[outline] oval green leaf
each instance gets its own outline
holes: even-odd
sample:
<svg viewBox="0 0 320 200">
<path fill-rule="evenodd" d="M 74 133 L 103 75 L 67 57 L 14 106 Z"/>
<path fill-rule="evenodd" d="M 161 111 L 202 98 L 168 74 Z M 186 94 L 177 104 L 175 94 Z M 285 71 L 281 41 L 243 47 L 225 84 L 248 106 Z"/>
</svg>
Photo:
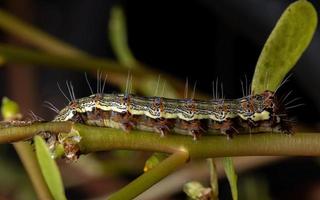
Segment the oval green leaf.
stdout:
<svg viewBox="0 0 320 200">
<path fill-rule="evenodd" d="M 213 158 L 209 158 L 208 160 L 207 158 L 207 162 L 209 166 L 210 179 L 210 183 L 212 191 L 212 200 L 218 200 L 219 193 L 218 184 L 218 174 L 215 162 Z"/>
<path fill-rule="evenodd" d="M 252 93 L 261 93 L 266 90 L 275 91 L 278 87 L 286 75 L 296 63 L 309 44 L 314 34 L 317 24 L 317 14 L 315 9 L 311 3 L 305 0 L 299 0 L 289 5 L 278 21 L 265 44 L 258 60 L 252 82 Z"/>
<path fill-rule="evenodd" d="M 228 179 L 231 190 L 233 200 L 238 200 L 238 196 L 237 181 L 237 175 L 234 168 L 233 162 L 231 157 L 224 157 L 222 161 L 227 178 Z"/>
<path fill-rule="evenodd" d="M 35 136 L 34 139 L 36 154 L 40 167 L 41 171 L 50 191 L 54 199 L 59 200 L 66 200 L 66 198 L 62 181 L 59 170 L 55 162 L 52 158 L 51 154 L 44 140 L 39 136 Z"/>
</svg>

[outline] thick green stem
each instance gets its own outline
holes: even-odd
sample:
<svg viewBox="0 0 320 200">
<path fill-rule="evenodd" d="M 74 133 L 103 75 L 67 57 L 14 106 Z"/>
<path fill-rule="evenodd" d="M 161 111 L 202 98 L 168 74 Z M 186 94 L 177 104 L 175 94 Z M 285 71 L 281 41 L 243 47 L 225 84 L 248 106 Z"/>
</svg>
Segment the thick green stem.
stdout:
<svg viewBox="0 0 320 200">
<path fill-rule="evenodd" d="M 126 133 L 121 130 L 117 129 L 88 126 L 81 124 L 74 124 L 70 122 L 50 122 L 48 123 L 40 123 L 22 127 L 13 127 L 0 129 L 0 143 L 7 143 L 27 139 L 42 131 L 47 131 L 55 133 L 63 132 L 67 133 L 74 129 L 79 132 L 82 139 L 79 144 L 81 153 L 88 153 L 116 149 L 121 149 L 140 150 L 157 152 L 174 153 L 183 150 L 189 152 L 191 158 L 203 158 L 233 156 L 320 156 L 320 134 L 316 133 L 296 133 L 292 135 L 277 133 L 245 134 L 237 135 L 233 139 L 229 139 L 225 136 L 219 135 L 204 136 L 198 140 L 193 140 L 191 136 L 169 135 L 165 137 L 161 137 L 157 134 L 141 131 L 133 131 Z"/>
<path fill-rule="evenodd" d="M 46 131 L 55 133 L 64 132 L 70 132 L 70 131 L 72 127 L 72 123 L 70 122 L 51 122 L 47 123 L 38 123 L 20 127 L 15 127 L 1 128 L 0 131 L 0 143 L 7 143 L 16 142 L 32 138 L 35 135 L 41 132 Z"/>
<path fill-rule="evenodd" d="M 82 153 L 87 153 L 115 149 L 128 149 L 135 150 L 154 151 L 172 153 L 183 149 L 189 152 L 191 158 L 206 158 L 213 157 L 236 156 L 311 156 L 320 156 L 320 135 L 315 133 L 296 133 L 292 135 L 289 135 L 277 133 L 270 133 L 237 135 L 233 139 L 229 139 L 225 136 L 220 135 L 214 136 L 204 136 L 195 142 L 191 137 L 175 135 L 171 135 L 161 138 L 159 135 L 140 131 L 133 131 L 129 133 L 124 133 L 123 131 L 109 128 L 104 128 L 90 127 L 76 124 L 76 128 L 79 132 L 82 138 L 82 139 L 79 145 Z"/>
<path fill-rule="evenodd" d="M 174 171 L 179 167 L 186 163 L 188 159 L 188 153 L 184 151 L 178 151 L 163 161 L 158 165 L 156 167 L 145 173 L 130 183 L 119 191 L 111 195 L 108 199 L 111 200 L 121 200 L 132 199 L 149 188 L 157 182 Z"/>
</svg>

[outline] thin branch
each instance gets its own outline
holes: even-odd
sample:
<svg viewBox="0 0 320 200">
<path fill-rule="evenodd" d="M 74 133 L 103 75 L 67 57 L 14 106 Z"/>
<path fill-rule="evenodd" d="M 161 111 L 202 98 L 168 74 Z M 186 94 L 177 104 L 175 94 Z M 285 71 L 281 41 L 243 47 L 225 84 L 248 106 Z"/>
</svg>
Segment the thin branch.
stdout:
<svg viewBox="0 0 320 200">
<path fill-rule="evenodd" d="M 277 133 L 245 134 L 238 135 L 229 140 L 226 136 L 218 135 L 204 136 L 195 142 L 190 136 L 174 135 L 169 135 L 165 137 L 161 137 L 157 134 L 143 131 L 133 131 L 126 133 L 119 129 L 97 127 L 80 124 L 74 124 L 70 122 L 49 122 L 47 123 L 41 123 L 33 124 L 29 126 L 4 128 L 0 129 L 0 143 L 8 143 L 27 139 L 42 131 L 46 131 L 56 133 L 62 132 L 67 133 L 73 129 L 79 132 L 82 140 L 79 142 L 80 152 L 84 154 L 99 151 L 103 151 L 117 149 L 122 149 L 139 150 L 157 152 L 174 153 L 183 150 L 189 152 L 191 158 L 203 158 L 233 156 L 320 156 L 320 134 L 316 133 L 296 133 L 292 135 Z"/>
<path fill-rule="evenodd" d="M 174 171 L 179 167 L 185 164 L 188 159 L 188 153 L 184 151 L 178 151 L 163 161 L 158 165 L 154 168 L 147 172 L 143 174 L 123 188 L 117 192 L 111 195 L 108 199 L 111 200 L 119 200 L 132 199 L 149 188 L 160 180 Z"/>
<path fill-rule="evenodd" d="M 191 158 L 207 158 L 214 157 L 237 156 L 320 156 L 320 134 L 314 133 L 296 133 L 292 135 L 288 135 L 279 133 L 273 133 L 249 134 L 238 135 L 231 139 L 229 139 L 225 136 L 221 135 L 213 136 L 204 136 L 196 141 L 187 136 L 174 135 L 170 135 L 162 138 L 157 134 L 140 131 L 133 131 L 129 133 L 125 133 L 121 130 L 106 128 L 91 127 L 78 124 L 75 124 L 75 129 L 78 130 L 82 138 L 81 142 L 79 143 L 81 152 L 86 153 L 116 149 L 124 149 L 150 151 L 155 151 L 169 153 L 173 153 L 182 149 L 183 149 L 189 152 Z"/>
<path fill-rule="evenodd" d="M 72 122 L 50 122 L 46 123 L 37 123 L 29 125 L 18 127 L 16 127 L 0 128 L 0 144 L 3 143 L 9 143 L 21 141 L 26 140 L 31 138 L 35 135 L 41 132 L 46 131 L 54 133 L 58 133 L 62 132 L 67 133 L 71 131 L 72 126 Z"/>
<path fill-rule="evenodd" d="M 103 72 L 108 73 L 108 80 L 114 84 L 119 86 L 123 86 L 127 78 L 128 69 L 116 62 L 112 60 L 106 58 L 88 57 L 74 57 L 66 55 L 62 55 L 52 54 L 26 48 L 0 43 L 0 54 L 2 59 L 3 57 L 4 62 L 20 64 L 30 64 L 38 66 L 44 66 L 74 69 L 75 70 L 85 70 L 89 71 L 101 69 Z M 151 83 L 155 81 L 160 73 L 164 78 L 163 80 L 170 84 L 170 87 L 166 87 L 166 93 L 171 94 L 176 94 L 176 91 L 183 91 L 184 85 L 185 84 L 168 74 L 144 67 L 135 68 L 135 69 L 129 72 L 132 75 L 135 82 L 134 86 L 139 91 L 144 93 L 153 94 L 154 88 L 150 89 L 146 83 Z M 198 96 L 203 96 L 205 95 L 198 94 Z"/>
<path fill-rule="evenodd" d="M 67 55 L 61 55 L 43 52 L 38 50 L 33 50 L 29 48 L 25 48 L 7 44 L 3 43 L 0 43 L 0 54 L 6 62 L 22 64 L 44 65 L 54 67 L 70 68 L 80 70 L 86 70 L 101 69 L 111 71 L 117 73 L 126 74 L 128 70 L 116 62 L 108 59 L 104 59 L 93 57 L 74 57 Z M 135 72 L 139 74 L 137 69 Z"/>
<path fill-rule="evenodd" d="M 0 10 L 0 26 L 2 30 L 19 38 L 32 45 L 45 50 L 49 52 L 53 52 L 60 55 L 79 56 L 88 56 L 88 54 L 50 35 L 42 31 L 23 21 L 1 9 Z"/>
</svg>

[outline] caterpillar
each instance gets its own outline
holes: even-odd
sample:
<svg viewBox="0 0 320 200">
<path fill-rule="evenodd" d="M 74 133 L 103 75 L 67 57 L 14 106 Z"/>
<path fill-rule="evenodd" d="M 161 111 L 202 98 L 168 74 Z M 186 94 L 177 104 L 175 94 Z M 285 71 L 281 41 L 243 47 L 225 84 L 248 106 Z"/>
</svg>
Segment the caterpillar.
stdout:
<svg viewBox="0 0 320 200">
<path fill-rule="evenodd" d="M 220 99 L 216 98 L 211 100 L 187 99 L 173 99 L 161 97 L 144 97 L 131 94 L 111 94 L 97 93 L 90 96 L 77 99 L 71 94 L 72 99 L 66 107 L 59 111 L 53 121 L 71 121 L 96 126 L 115 128 L 121 129 L 128 133 L 133 129 L 159 133 L 162 137 L 173 132 L 179 134 L 190 135 L 195 140 L 199 139 L 203 134 L 224 134 L 231 138 L 235 134 L 246 132 L 252 133 L 269 131 L 291 133 L 292 128 L 287 119 L 287 114 L 273 91 L 266 91 L 261 94 L 248 95 L 238 99 Z"/>
</svg>

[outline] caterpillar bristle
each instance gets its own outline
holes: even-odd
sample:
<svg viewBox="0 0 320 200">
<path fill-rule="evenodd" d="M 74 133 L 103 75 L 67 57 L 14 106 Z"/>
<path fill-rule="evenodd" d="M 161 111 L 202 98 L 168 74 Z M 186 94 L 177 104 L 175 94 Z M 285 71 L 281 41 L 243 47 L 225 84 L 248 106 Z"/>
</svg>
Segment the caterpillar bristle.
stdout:
<svg viewBox="0 0 320 200">
<path fill-rule="evenodd" d="M 62 94 L 67 100 L 68 102 L 72 102 L 71 101 L 64 92 L 61 88 L 59 83 L 57 81 L 57 85 L 59 90 Z"/>
<path fill-rule="evenodd" d="M 94 94 L 93 91 L 92 87 L 90 83 L 86 72 L 85 73 L 85 79 L 90 90 L 92 96 Z"/>
<path fill-rule="evenodd" d="M 57 114 L 59 113 L 59 110 L 55 105 L 48 101 L 44 101 L 43 106 L 47 108 L 48 108 L 53 111 Z"/>
<path fill-rule="evenodd" d="M 31 109 L 28 113 L 31 119 L 31 121 L 35 122 L 44 121 L 45 121 L 43 118 L 38 115 L 36 115 Z"/>
</svg>

